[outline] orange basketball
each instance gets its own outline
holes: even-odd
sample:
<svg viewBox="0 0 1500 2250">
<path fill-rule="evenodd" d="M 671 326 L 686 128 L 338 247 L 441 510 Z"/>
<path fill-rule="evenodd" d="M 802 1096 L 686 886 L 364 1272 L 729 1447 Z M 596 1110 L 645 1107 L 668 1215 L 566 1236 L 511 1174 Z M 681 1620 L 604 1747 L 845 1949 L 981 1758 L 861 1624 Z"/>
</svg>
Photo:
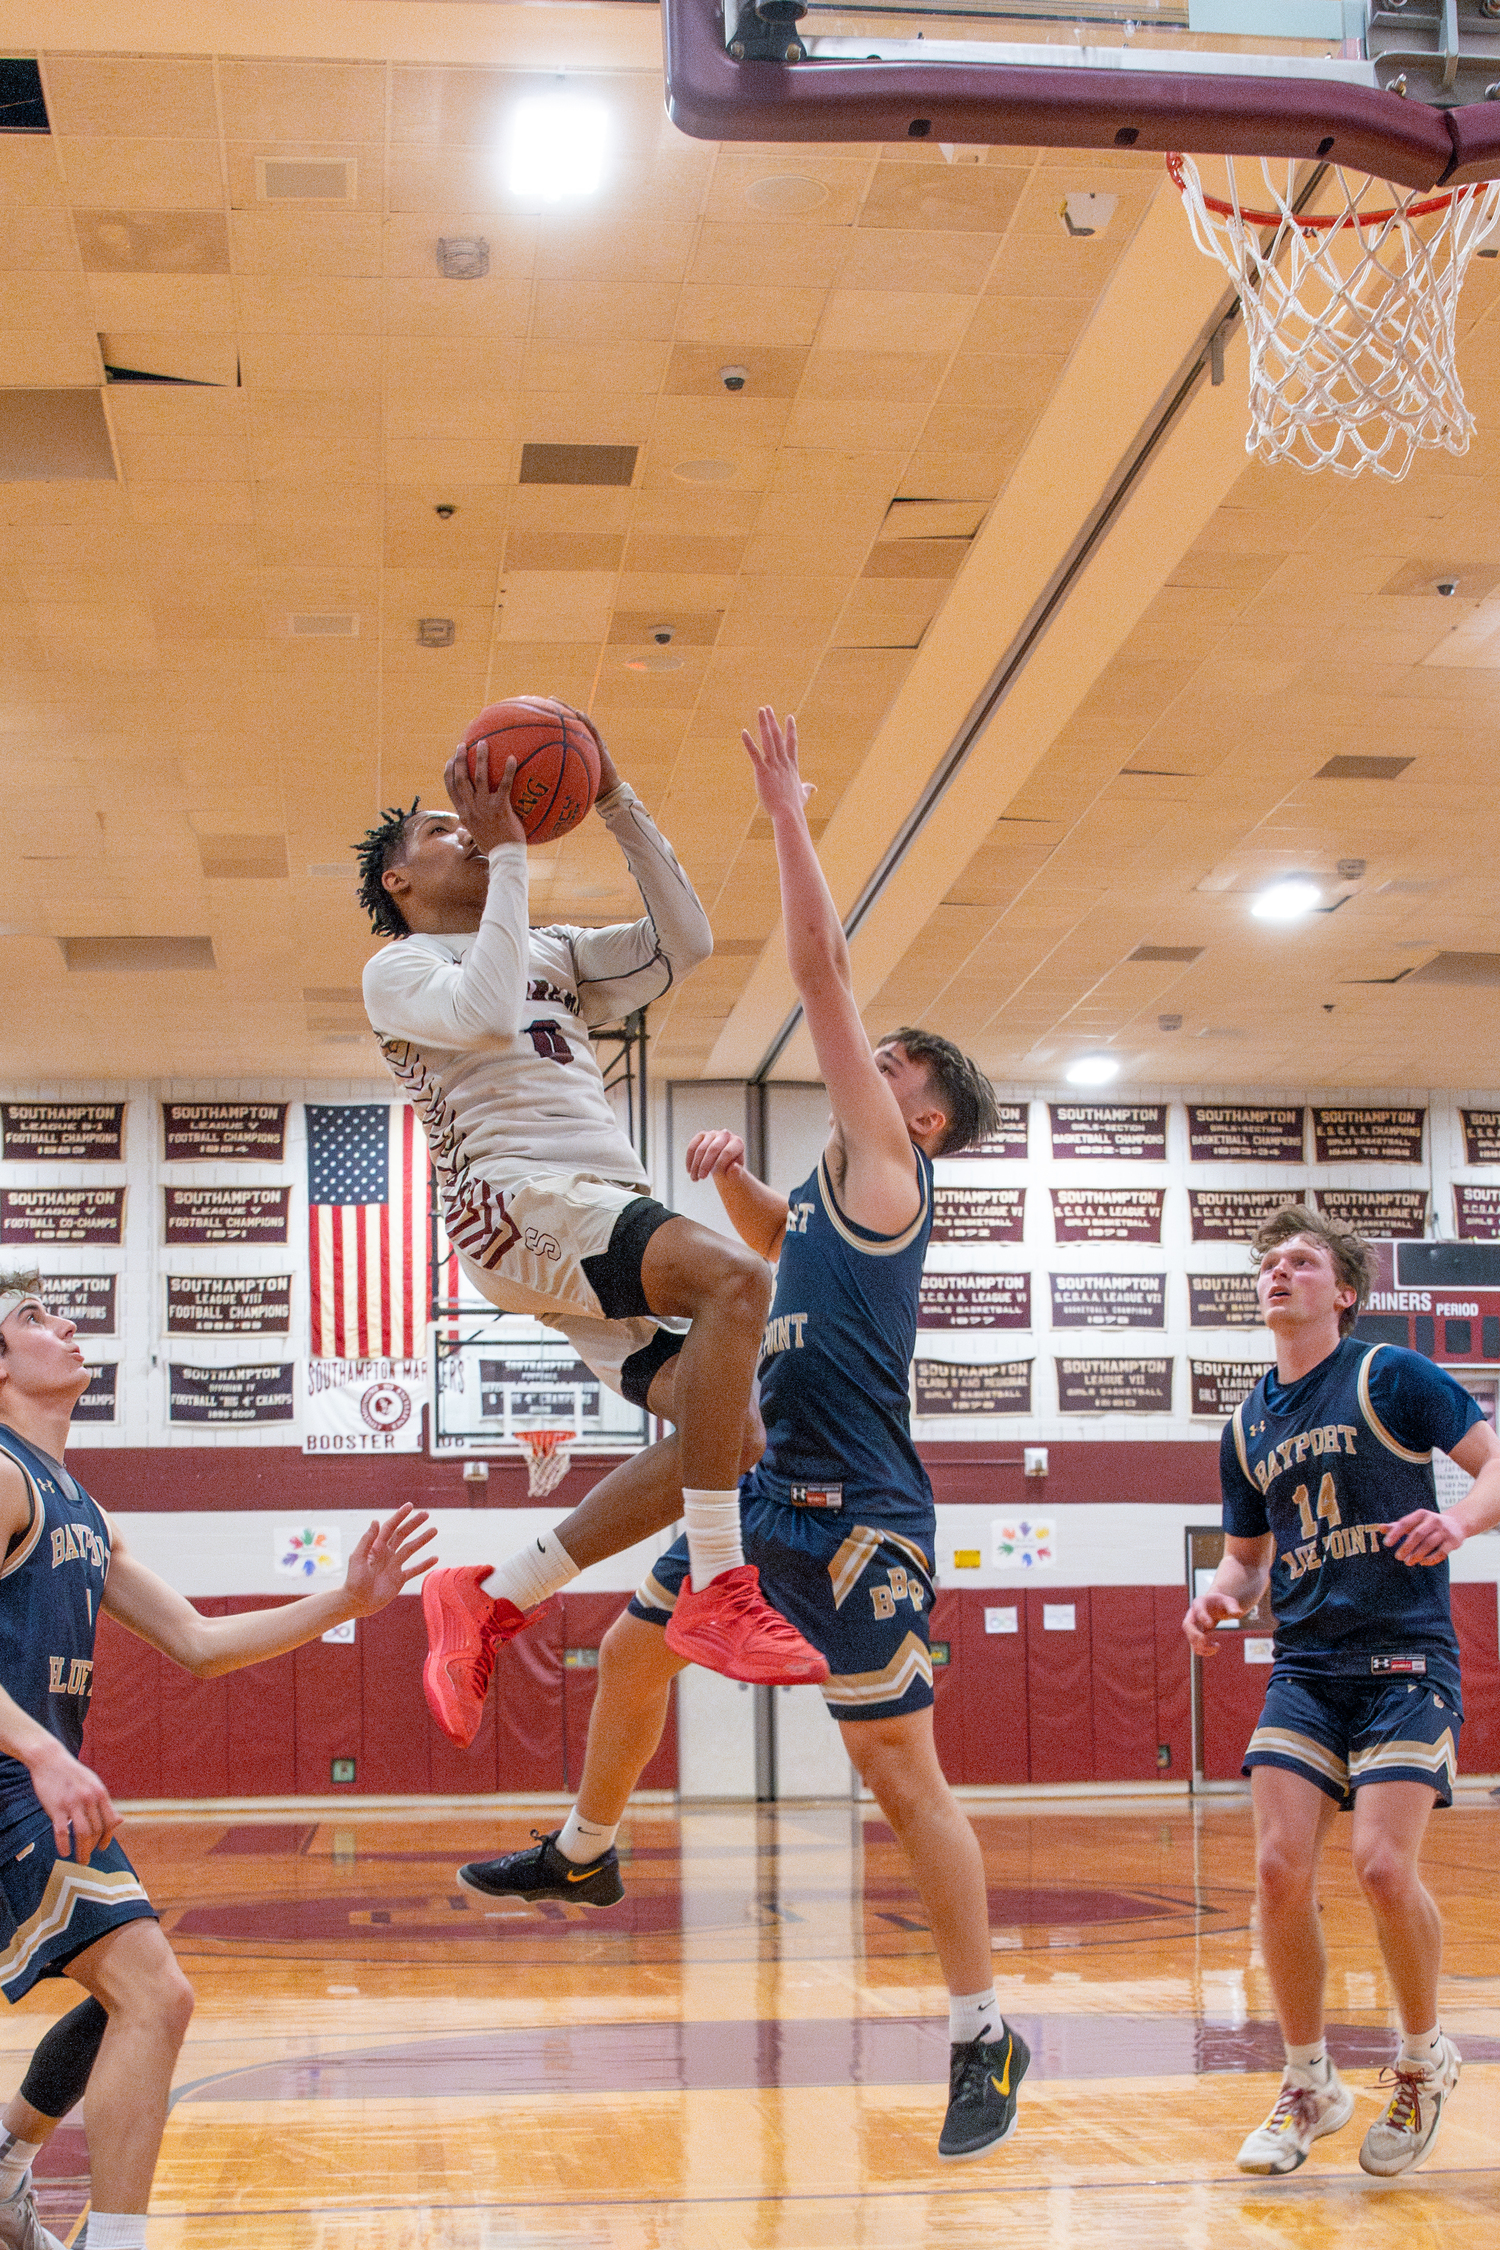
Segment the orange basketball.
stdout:
<svg viewBox="0 0 1500 2250">
<path fill-rule="evenodd" d="M 470 776 L 474 777 L 479 744 L 487 742 L 491 783 L 498 782 L 508 758 L 517 759 L 510 797 L 531 846 L 549 843 L 567 834 L 583 820 L 595 802 L 600 776 L 599 746 L 580 714 L 552 698 L 521 696 L 485 708 L 464 733 Z"/>
</svg>

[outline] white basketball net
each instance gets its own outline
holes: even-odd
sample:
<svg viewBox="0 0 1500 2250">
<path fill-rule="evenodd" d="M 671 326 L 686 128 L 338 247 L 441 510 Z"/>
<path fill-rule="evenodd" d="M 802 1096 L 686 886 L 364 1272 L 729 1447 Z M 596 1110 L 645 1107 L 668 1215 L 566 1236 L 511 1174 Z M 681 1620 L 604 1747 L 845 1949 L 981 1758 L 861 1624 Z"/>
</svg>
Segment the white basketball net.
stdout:
<svg viewBox="0 0 1500 2250">
<path fill-rule="evenodd" d="M 514 1432 L 526 1453 L 528 1462 L 528 1497 L 545 1497 L 551 1494 L 566 1476 L 571 1463 L 571 1446 L 577 1442 L 577 1433 L 553 1429 Z"/>
<path fill-rule="evenodd" d="M 1221 261 L 1239 290 L 1250 356 L 1248 451 L 1267 462 L 1289 461 L 1307 472 L 1327 468 L 1347 477 L 1369 470 L 1394 482 L 1405 476 L 1418 448 L 1439 447 L 1456 456 L 1466 453 L 1474 427 L 1457 375 L 1455 322 L 1459 292 L 1470 258 L 1500 218 L 1500 180 L 1461 186 L 1446 192 L 1404 191 L 1330 165 L 1315 210 L 1294 211 L 1298 165 L 1261 159 L 1254 207 L 1242 202 L 1233 159 L 1227 159 L 1228 198 L 1208 196 L 1191 157 L 1168 158 L 1199 249 Z"/>
</svg>

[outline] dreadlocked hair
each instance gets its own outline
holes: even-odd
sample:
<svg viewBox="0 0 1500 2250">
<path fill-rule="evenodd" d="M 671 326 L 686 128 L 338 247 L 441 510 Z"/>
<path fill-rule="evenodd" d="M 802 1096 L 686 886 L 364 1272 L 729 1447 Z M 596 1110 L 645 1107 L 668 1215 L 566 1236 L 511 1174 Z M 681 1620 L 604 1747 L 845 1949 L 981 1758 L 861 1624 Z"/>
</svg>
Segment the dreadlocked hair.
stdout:
<svg viewBox="0 0 1500 2250">
<path fill-rule="evenodd" d="M 998 1125 L 998 1111 L 992 1085 L 978 1065 L 951 1042 L 937 1034 L 906 1025 L 883 1036 L 878 1045 L 900 1044 L 911 1062 L 926 1067 L 930 1084 L 946 1113 L 947 1127 L 940 1154 L 955 1154 L 994 1135 Z"/>
<path fill-rule="evenodd" d="M 404 843 L 406 823 L 419 808 L 420 796 L 414 798 L 410 808 L 390 807 L 383 810 L 379 824 L 368 831 L 363 841 L 351 847 L 358 857 L 360 876 L 358 897 L 377 933 L 394 939 L 410 933 L 408 923 L 383 885 L 382 877 L 395 860 Z"/>
</svg>

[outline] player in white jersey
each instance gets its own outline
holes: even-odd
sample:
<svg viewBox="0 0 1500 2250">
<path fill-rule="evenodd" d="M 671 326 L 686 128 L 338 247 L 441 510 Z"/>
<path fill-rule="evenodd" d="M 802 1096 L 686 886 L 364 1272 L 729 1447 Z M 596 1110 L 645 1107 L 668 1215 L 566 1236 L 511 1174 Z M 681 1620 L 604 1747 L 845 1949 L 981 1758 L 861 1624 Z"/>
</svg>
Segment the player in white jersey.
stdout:
<svg viewBox="0 0 1500 2250">
<path fill-rule="evenodd" d="M 448 1236 L 470 1280 L 497 1309 L 534 1316 L 566 1335 L 587 1365 L 617 1392 L 676 1425 L 676 1434 L 603 1480 L 557 1530 L 496 1569 L 437 1572 L 425 1595 L 432 1647 L 424 1680 L 438 1722 L 460 1742 L 477 1732 L 494 1651 L 579 1571 L 686 1516 L 694 1584 L 677 1643 L 683 1656 L 738 1678 L 783 1683 L 823 1678 L 827 1666 L 765 1601 L 740 1546 L 738 1477 L 764 1443 L 751 1393 L 772 1278 L 761 1258 L 653 1200 L 638 1157 L 613 1111 L 589 1034 L 658 998 L 713 950 L 708 921 L 680 865 L 602 746 L 598 812 L 621 846 L 647 911 L 638 922 L 600 929 L 528 926 L 526 837 L 509 799 L 514 760 L 491 786 L 486 745 L 471 778 L 462 748 L 445 769 L 451 811 L 393 810 L 360 847 L 363 903 L 390 943 L 366 965 L 363 997 L 387 1064 L 426 1127 Z"/>
</svg>

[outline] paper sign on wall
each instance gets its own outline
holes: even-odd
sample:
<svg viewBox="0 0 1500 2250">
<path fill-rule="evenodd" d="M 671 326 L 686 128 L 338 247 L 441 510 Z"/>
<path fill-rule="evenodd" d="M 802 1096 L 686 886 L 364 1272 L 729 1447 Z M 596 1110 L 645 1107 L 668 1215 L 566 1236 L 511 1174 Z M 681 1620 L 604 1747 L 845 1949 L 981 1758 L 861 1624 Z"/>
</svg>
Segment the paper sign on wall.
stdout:
<svg viewBox="0 0 1500 2250">
<path fill-rule="evenodd" d="M 335 1581 L 341 1577 L 343 1564 L 341 1528 L 336 1524 L 305 1523 L 277 1526 L 273 1532 L 273 1567 L 276 1575 L 307 1581 Z"/>
<path fill-rule="evenodd" d="M 1043 1610 L 1043 1631 L 1071 1632 L 1076 1630 L 1076 1606 L 1072 1604 L 1045 1604 Z"/>
<path fill-rule="evenodd" d="M 987 1607 L 984 1612 L 984 1626 L 986 1635 L 1016 1635 L 1019 1631 L 1019 1611 L 1014 1607 Z"/>
<path fill-rule="evenodd" d="M 1056 1520 L 1028 1517 L 994 1518 L 991 1525 L 991 1566 L 998 1569 L 1031 1571 L 1035 1569 L 1056 1567 Z"/>
</svg>

